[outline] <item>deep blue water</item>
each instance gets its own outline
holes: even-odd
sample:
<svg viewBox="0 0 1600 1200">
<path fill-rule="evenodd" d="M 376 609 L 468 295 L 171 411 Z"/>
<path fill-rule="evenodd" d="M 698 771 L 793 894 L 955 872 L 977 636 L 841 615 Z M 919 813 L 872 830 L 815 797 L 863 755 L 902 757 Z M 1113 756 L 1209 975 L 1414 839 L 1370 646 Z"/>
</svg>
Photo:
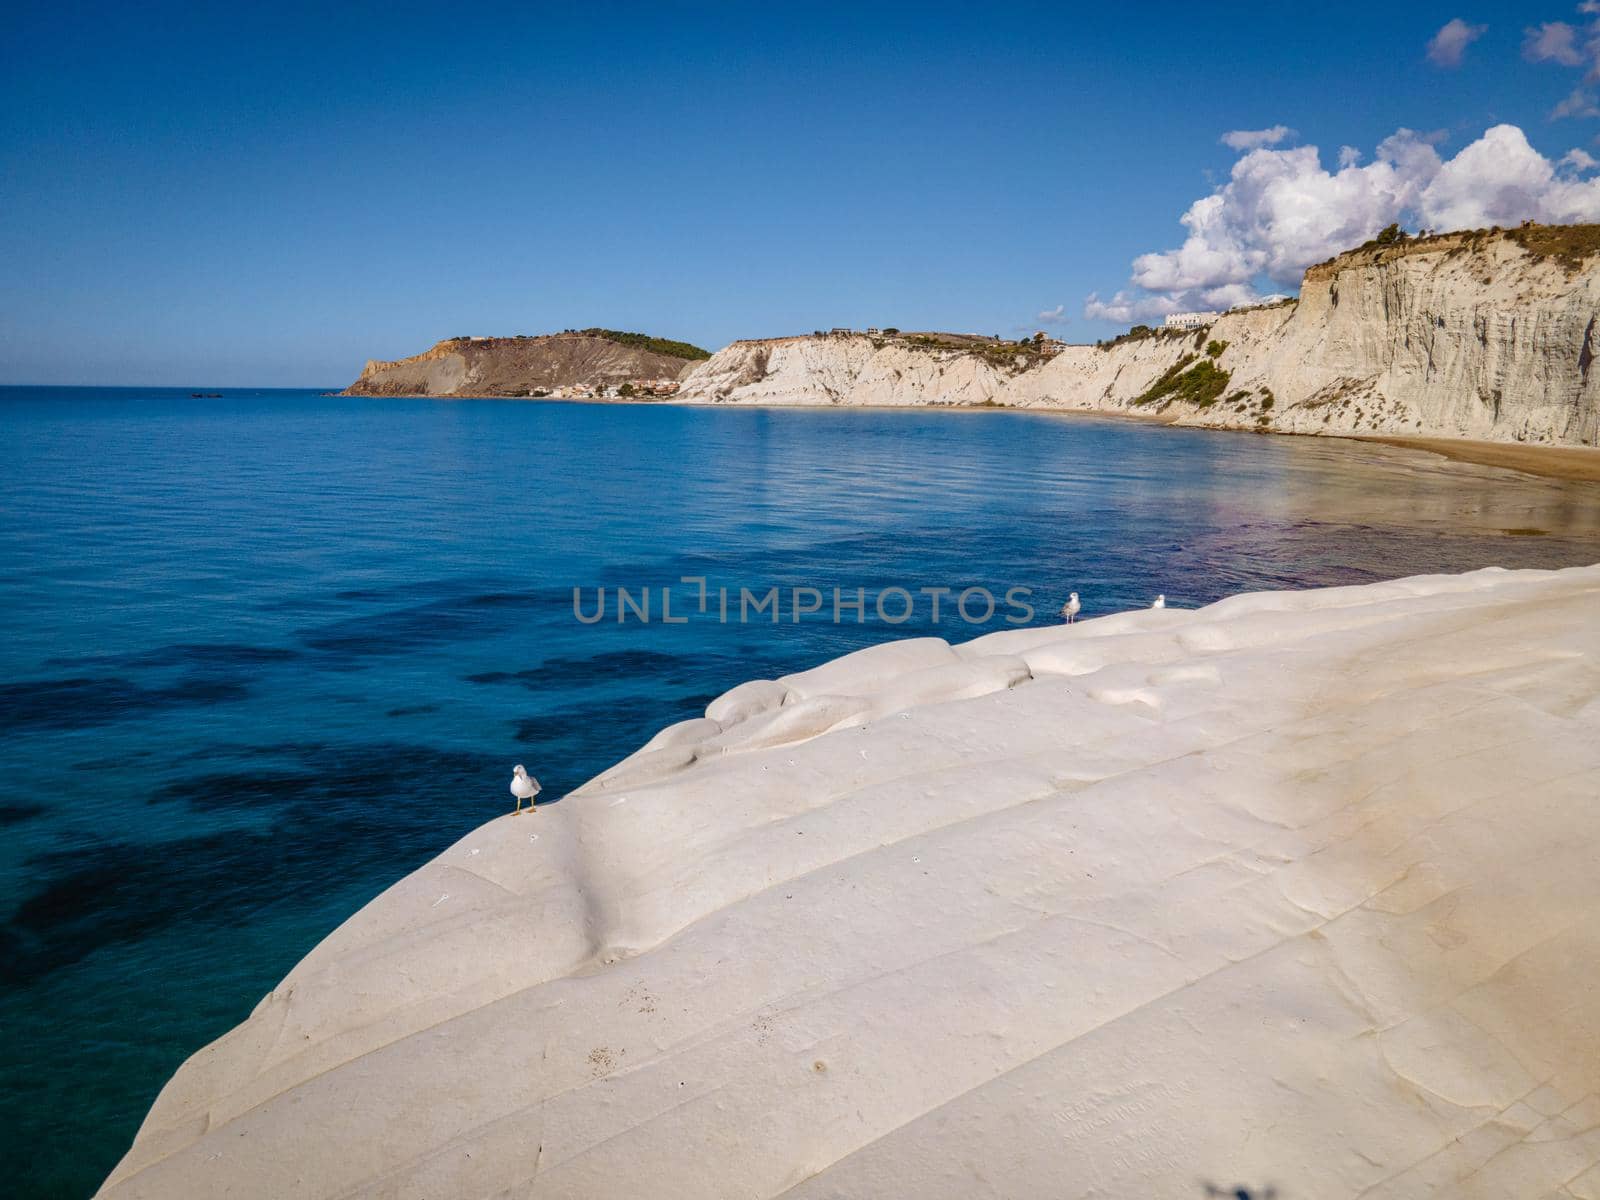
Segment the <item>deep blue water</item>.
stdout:
<svg viewBox="0 0 1600 1200">
<path fill-rule="evenodd" d="M 1199 432 L 1076 417 L 988 412 L 765 411 L 484 401 L 351 400 L 300 392 L 240 392 L 198 401 L 184 391 L 0 388 L 0 920 L 0 1176 L 9 1195 L 86 1196 L 124 1151 L 156 1091 L 186 1056 L 239 1021 L 301 955 L 363 902 L 506 805 L 509 766 L 526 762 L 555 799 L 733 683 L 799 668 L 886 637 L 936 632 L 955 641 L 1002 625 L 965 625 L 948 602 L 936 627 L 921 597 L 914 620 L 891 628 L 874 618 L 870 596 L 881 587 L 1029 587 L 1041 621 L 1075 588 L 1088 616 L 1167 597 L 1194 606 L 1244 588 L 1341 583 L 1492 564 L 1550 566 L 1600 560 L 1600 489 L 1494 473 L 1354 443 Z M 713 612 L 678 625 L 614 621 L 587 626 L 573 617 L 572 588 L 661 588 L 684 575 L 751 592 L 815 585 L 829 599 L 818 616 L 786 623 L 719 624 Z M 869 589 L 866 622 L 831 623 L 831 588 Z M 693 588 L 679 584 L 673 607 L 682 614 Z"/>
</svg>

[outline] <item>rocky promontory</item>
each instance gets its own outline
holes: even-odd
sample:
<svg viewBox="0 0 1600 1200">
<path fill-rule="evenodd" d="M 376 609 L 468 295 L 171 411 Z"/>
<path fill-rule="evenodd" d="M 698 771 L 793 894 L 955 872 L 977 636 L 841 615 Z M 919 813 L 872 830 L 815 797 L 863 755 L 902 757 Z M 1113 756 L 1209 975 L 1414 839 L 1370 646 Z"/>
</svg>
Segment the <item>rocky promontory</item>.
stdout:
<svg viewBox="0 0 1600 1200">
<path fill-rule="evenodd" d="M 343 394 L 353 396 L 487 396 L 524 397 L 551 393 L 561 388 L 621 386 L 640 379 L 677 381 L 694 364 L 709 357 L 708 352 L 687 343 L 617 331 L 594 329 L 538 336 L 449 338 L 418 355 L 393 361 L 368 361 L 359 378 Z"/>
</svg>

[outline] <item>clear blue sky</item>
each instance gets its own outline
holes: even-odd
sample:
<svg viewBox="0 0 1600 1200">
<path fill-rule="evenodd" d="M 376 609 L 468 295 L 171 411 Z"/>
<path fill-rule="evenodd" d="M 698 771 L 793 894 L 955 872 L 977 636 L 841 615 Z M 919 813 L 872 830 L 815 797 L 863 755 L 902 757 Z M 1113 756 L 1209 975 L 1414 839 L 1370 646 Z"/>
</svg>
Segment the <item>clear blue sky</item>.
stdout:
<svg viewBox="0 0 1600 1200">
<path fill-rule="evenodd" d="M 1117 327 L 1083 318 L 1084 296 L 1125 286 L 1135 254 L 1179 245 L 1184 208 L 1224 179 L 1237 155 L 1218 142 L 1223 131 L 1289 125 L 1331 165 L 1341 143 L 1371 150 L 1399 126 L 1448 132 L 1443 154 L 1508 121 L 1550 158 L 1592 143 L 1600 120 L 1547 117 L 1583 73 L 1525 59 L 1525 27 L 1540 21 L 1584 21 L 1571 4 L 1115 5 L 656 4 L 302 5 L 31 4 L 9 9 L 0 56 L 0 382 L 330 386 L 348 383 L 368 357 L 401 357 L 455 333 L 529 333 L 592 325 L 646 331 L 705 344 L 847 323 L 1010 333 L 1063 304 L 1068 340 L 1093 340 Z M 1452 17 L 1488 27 L 1450 71 L 1426 62 L 1428 38 Z"/>
</svg>

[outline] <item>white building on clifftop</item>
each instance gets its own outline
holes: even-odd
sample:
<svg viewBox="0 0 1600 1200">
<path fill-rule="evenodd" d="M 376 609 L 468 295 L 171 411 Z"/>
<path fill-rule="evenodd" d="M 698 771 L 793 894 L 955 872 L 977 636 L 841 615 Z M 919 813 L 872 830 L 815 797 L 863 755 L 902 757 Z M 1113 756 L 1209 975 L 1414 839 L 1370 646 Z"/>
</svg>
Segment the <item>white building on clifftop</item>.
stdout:
<svg viewBox="0 0 1600 1200">
<path fill-rule="evenodd" d="M 1196 311 L 1198 312 L 1174 313 L 1165 317 L 1164 327 L 1171 329 L 1195 329 L 1210 325 L 1223 314 L 1216 311 Z"/>
</svg>

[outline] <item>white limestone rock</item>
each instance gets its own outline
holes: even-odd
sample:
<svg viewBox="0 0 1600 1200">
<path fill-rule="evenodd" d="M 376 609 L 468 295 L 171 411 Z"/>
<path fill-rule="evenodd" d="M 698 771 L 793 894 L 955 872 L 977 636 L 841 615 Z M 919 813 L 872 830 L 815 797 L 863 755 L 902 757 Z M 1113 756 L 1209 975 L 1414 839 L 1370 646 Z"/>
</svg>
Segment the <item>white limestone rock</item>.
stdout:
<svg viewBox="0 0 1600 1200">
<path fill-rule="evenodd" d="M 1600 1195 L 1600 1006 L 1592 1002 L 1600 915 L 1600 566 L 1556 572 L 1486 571 L 1324 591 L 1241 595 L 1200 610 L 1140 611 L 1058 627 L 993 633 L 955 651 L 933 638 L 879 646 L 784 680 L 789 701 L 752 709 L 737 723 L 676 725 L 649 753 L 729 742 L 663 777 L 569 796 L 530 819 L 498 816 L 386 891 L 316 947 L 236 1030 L 195 1055 L 165 1088 L 104 1197 L 620 1197 L 1191 1197 L 1239 1183 L 1328 1200 Z M 768 723 L 808 709 L 848 714 L 774 741 Z"/>
</svg>

